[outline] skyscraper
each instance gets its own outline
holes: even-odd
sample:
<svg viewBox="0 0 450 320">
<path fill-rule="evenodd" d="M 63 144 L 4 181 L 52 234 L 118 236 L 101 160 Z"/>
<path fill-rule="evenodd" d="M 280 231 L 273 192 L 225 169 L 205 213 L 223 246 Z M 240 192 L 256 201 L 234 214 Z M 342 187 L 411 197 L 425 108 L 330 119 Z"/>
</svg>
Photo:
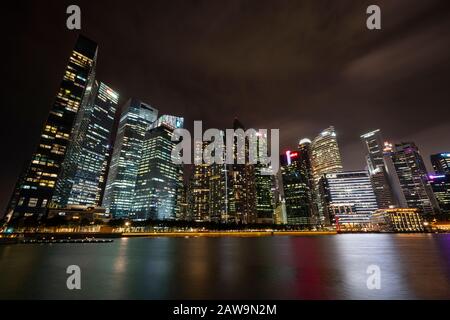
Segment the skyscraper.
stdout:
<svg viewBox="0 0 450 320">
<path fill-rule="evenodd" d="M 441 175 L 429 175 L 429 181 L 435 197 L 438 203 L 441 213 L 446 214 L 450 214 L 450 174 L 443 174 Z"/>
<path fill-rule="evenodd" d="M 103 203 L 103 206 L 108 209 L 114 218 L 126 218 L 131 213 L 135 190 L 135 185 L 138 171 L 139 161 L 141 157 L 142 147 L 146 132 L 150 125 L 157 120 L 158 110 L 139 100 L 132 98 L 124 106 L 121 114 L 110 165 Z"/>
<path fill-rule="evenodd" d="M 223 223 L 234 222 L 234 208 L 232 200 L 232 190 L 230 187 L 230 165 L 225 163 L 213 163 L 209 165 L 202 164 L 200 170 L 204 170 L 205 175 L 199 179 L 202 179 L 208 191 L 207 198 L 208 220 L 217 223 Z M 224 141 L 225 135 L 224 131 L 220 131 L 220 136 L 223 142 Z M 204 142 L 203 146 L 206 147 L 211 142 Z M 225 160 L 225 152 L 222 156 L 222 159 Z M 216 153 L 211 155 L 216 156 Z M 224 144 L 222 147 L 225 148 Z"/>
<path fill-rule="evenodd" d="M 171 154 L 176 142 L 172 142 L 173 131 L 177 128 L 181 128 L 184 122 L 183 118 L 165 115 L 162 115 L 150 128 L 146 133 L 145 136 L 138 168 L 132 212 L 130 218 L 138 220 L 145 220 L 149 219 L 158 220 L 176 219 L 177 203 L 177 191 L 179 186 L 180 176 L 182 176 L 182 167 L 172 161 Z"/>
<path fill-rule="evenodd" d="M 211 166 L 201 162 L 201 164 L 194 165 L 193 168 L 192 175 L 190 179 L 190 202 L 189 211 L 191 215 L 191 219 L 195 221 L 209 221 L 210 187 L 210 183 L 209 179 L 211 175 Z M 201 154 L 203 151 L 206 144 L 195 140 L 194 145 L 195 150 L 194 155 Z M 195 162 L 203 160 L 201 159 L 195 159 L 194 158 Z"/>
<path fill-rule="evenodd" d="M 374 171 L 376 168 L 384 166 L 383 151 L 384 146 L 384 142 L 381 133 L 382 132 L 378 129 L 362 135 L 361 138 L 365 145 L 368 151 L 367 160 L 369 171 Z"/>
<path fill-rule="evenodd" d="M 230 188 L 232 188 L 232 199 L 233 203 L 231 204 L 234 210 L 234 218 L 236 222 L 243 223 L 252 223 L 256 222 L 256 196 L 255 173 L 255 169 L 254 164 L 250 164 L 247 158 L 245 160 L 245 164 L 238 164 L 237 161 L 238 154 L 237 153 L 237 139 L 235 139 L 233 145 L 236 150 L 234 153 L 235 163 L 230 166 L 229 178 Z M 234 119 L 233 128 L 235 131 L 239 129 L 246 130 L 243 124 L 238 119 Z M 245 154 L 249 154 L 249 145 L 247 140 L 245 146 Z"/>
<path fill-rule="evenodd" d="M 307 225 L 313 222 L 311 203 L 311 195 L 310 183 L 307 168 L 302 160 L 299 151 L 287 151 L 286 154 L 281 157 L 281 170 L 283 190 L 286 212 L 287 224 L 300 224 Z"/>
<path fill-rule="evenodd" d="M 88 84 L 92 84 L 95 74 L 95 68 L 97 56 L 97 44 L 89 39 L 80 35 L 72 52 L 65 70 L 64 76 L 54 102 L 42 131 L 36 152 L 32 156 L 31 161 L 21 176 L 21 182 L 17 185 L 18 189 L 15 193 L 17 200 L 10 201 L 13 206 L 14 217 L 31 216 L 39 217 L 44 215 L 53 196 L 56 185 L 66 153 L 75 119 L 83 101 Z"/>
<path fill-rule="evenodd" d="M 386 168 L 384 157 L 384 142 L 380 130 L 376 130 L 362 135 L 361 138 L 367 149 L 368 153 L 366 159 L 371 181 L 373 186 L 379 208 L 387 208 L 396 205 Z"/>
<path fill-rule="evenodd" d="M 190 220 L 189 203 L 190 202 L 189 195 L 189 190 L 188 186 L 185 182 L 183 176 L 180 177 L 179 185 L 177 191 L 177 202 L 176 219 L 179 220 L 184 220 L 182 221 Z"/>
<path fill-rule="evenodd" d="M 450 174 L 450 152 L 443 152 L 445 153 L 434 154 L 430 156 L 431 162 L 433 166 L 433 168 L 436 174 L 440 175 L 445 174 Z"/>
<path fill-rule="evenodd" d="M 255 197 L 256 223 L 265 223 L 269 224 L 274 223 L 274 211 L 275 207 L 274 188 L 274 179 L 273 175 L 263 174 L 268 172 L 268 166 L 263 164 L 258 161 L 258 163 L 254 165 L 255 183 Z M 261 131 L 257 133 L 258 139 L 255 146 L 257 149 L 255 153 L 262 157 L 260 149 L 269 150 L 267 135 L 268 134 Z"/>
<path fill-rule="evenodd" d="M 190 212 L 194 220 L 201 221 L 209 221 L 231 223 L 252 223 L 257 222 L 256 201 L 256 185 L 255 164 L 250 164 L 246 156 L 243 164 L 237 164 L 237 139 L 235 135 L 232 144 L 233 148 L 233 164 L 205 164 L 202 159 L 196 159 L 202 163 L 194 165 L 190 186 L 192 203 L 190 205 Z M 261 210 L 267 203 L 267 193 L 263 194 L 262 188 L 267 187 L 266 180 L 261 180 L 257 180 L 261 183 Z M 194 142 L 195 154 L 201 154 L 200 149 L 202 152 L 209 142 Z M 233 125 L 234 130 L 241 129 L 245 131 L 243 126 L 236 118 Z M 245 154 L 248 154 L 249 146 L 248 140 L 245 143 Z M 261 215 L 261 222 L 266 221 L 271 218 L 264 219 Z M 269 217 L 266 207 L 263 212 Z"/>
<path fill-rule="evenodd" d="M 52 203 L 59 207 L 64 207 L 68 205 L 82 205 L 101 206 L 99 202 L 103 192 L 102 183 L 105 168 L 108 158 L 109 146 L 119 97 L 118 93 L 113 90 L 103 83 L 95 80 L 94 84 L 86 89 L 85 101 L 79 111 L 76 118 L 71 138 L 62 167 L 61 173 L 56 185 L 55 192 L 52 199 Z"/>
<path fill-rule="evenodd" d="M 208 214 L 210 221 L 219 223 L 221 222 L 225 223 L 234 221 L 234 209 L 232 205 L 230 208 L 230 202 L 234 203 L 229 200 L 233 197 L 231 188 L 230 190 L 229 178 L 229 166 L 226 164 L 213 164 L 208 167 L 208 182 L 209 180 L 208 188 L 209 192 L 208 197 Z"/>
<path fill-rule="evenodd" d="M 319 180 L 324 174 L 331 173 L 341 172 L 343 168 L 341 158 L 339 147 L 337 141 L 337 136 L 333 125 L 320 133 L 313 141 L 311 145 L 311 163 L 313 178 L 315 183 L 317 184 Z"/>
<path fill-rule="evenodd" d="M 234 210 L 234 218 L 236 222 L 247 224 L 248 223 L 256 223 L 256 196 L 255 173 L 254 165 L 238 165 L 232 165 L 232 171 L 230 172 L 232 193 L 232 203 L 231 205 Z"/>
<path fill-rule="evenodd" d="M 337 141 L 337 135 L 333 126 L 331 126 L 323 131 L 311 142 L 311 165 L 315 197 L 319 214 L 319 222 L 323 223 L 325 218 L 324 213 L 324 209 L 320 200 L 319 183 L 324 174 L 341 172 L 343 169 L 339 147 Z"/>
<path fill-rule="evenodd" d="M 311 157 L 311 142 L 308 138 L 304 138 L 299 141 L 298 149 L 299 153 L 298 161 L 300 162 L 302 168 L 307 179 L 308 187 L 309 191 L 308 192 L 308 197 L 309 207 L 310 211 L 311 223 L 316 224 L 319 220 L 319 213 L 316 199 L 315 197 L 316 195 L 314 191 L 314 179 L 312 174 Z"/>
<path fill-rule="evenodd" d="M 368 227 L 372 213 L 378 209 L 375 196 L 369 176 L 368 171 L 350 171 L 346 172 L 327 174 L 320 181 L 321 198 L 323 202 L 324 211 L 327 219 L 332 225 L 335 224 L 337 228 L 346 227 L 353 229 L 363 227 Z"/>
<path fill-rule="evenodd" d="M 274 206 L 275 202 L 273 190 L 273 175 L 265 175 L 260 172 L 265 169 L 260 165 L 255 165 L 255 173 L 256 203 L 256 223 L 266 223 L 270 224 L 274 222 Z"/>
<path fill-rule="evenodd" d="M 423 214 L 433 214 L 439 212 L 438 205 L 428 180 L 428 175 L 422 158 L 416 145 L 412 142 L 403 142 L 405 143 L 396 144 L 393 150 L 387 154 L 392 162 L 394 172 L 388 173 L 391 175 L 397 174 L 400 187 L 408 208 L 417 208 Z"/>
</svg>

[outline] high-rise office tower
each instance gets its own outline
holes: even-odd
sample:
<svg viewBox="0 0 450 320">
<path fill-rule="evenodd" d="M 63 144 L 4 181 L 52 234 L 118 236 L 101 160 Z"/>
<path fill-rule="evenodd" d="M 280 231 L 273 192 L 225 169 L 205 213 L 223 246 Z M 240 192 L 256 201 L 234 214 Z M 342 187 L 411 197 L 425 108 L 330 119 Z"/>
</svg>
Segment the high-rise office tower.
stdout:
<svg viewBox="0 0 450 320">
<path fill-rule="evenodd" d="M 157 120 L 158 110 L 139 100 L 132 98 L 126 102 L 122 110 L 110 164 L 103 202 L 103 206 L 112 214 L 114 218 L 126 218 L 131 213 L 135 190 L 135 185 L 138 171 L 139 161 L 141 157 L 143 143 L 147 130 L 151 124 Z"/>
<path fill-rule="evenodd" d="M 59 207 L 64 207 L 68 205 L 82 205 L 101 206 L 100 199 L 103 192 L 102 185 L 106 163 L 108 159 L 109 146 L 119 97 L 118 93 L 113 90 L 102 82 L 95 81 L 92 86 L 89 86 L 86 90 L 85 101 L 78 112 L 72 132 L 71 140 L 69 144 L 52 200 L 53 204 Z"/>
<path fill-rule="evenodd" d="M 235 164 L 231 165 L 229 174 L 230 180 L 230 188 L 232 188 L 232 193 L 234 216 L 235 221 L 241 223 L 252 223 L 256 222 L 256 196 L 255 173 L 255 169 L 254 164 L 250 164 L 247 158 L 245 160 L 245 164 L 238 164 L 235 159 Z M 245 128 L 241 122 L 237 119 L 234 119 L 233 128 L 235 131 L 239 129 L 245 130 Z M 245 154 L 249 154 L 249 145 L 246 141 L 245 146 L 246 151 Z M 237 146 L 237 140 L 235 140 L 233 146 Z M 235 151 L 235 157 L 233 158 L 237 159 L 237 155 Z"/>
<path fill-rule="evenodd" d="M 384 161 L 383 156 L 384 142 L 381 133 L 382 132 L 378 129 L 362 135 L 361 134 L 361 138 L 365 145 L 368 152 L 367 158 L 367 162 L 369 171 L 374 171 L 378 167 L 384 167 Z"/>
<path fill-rule="evenodd" d="M 85 93 L 89 83 L 93 83 L 97 54 L 97 44 L 90 40 L 80 35 L 72 52 L 65 70 L 64 76 L 54 102 L 42 131 L 37 149 L 32 156 L 30 164 L 25 169 L 17 186 L 18 190 L 13 193 L 18 198 L 11 201 L 14 207 L 8 209 L 13 211 L 15 217 L 32 216 L 39 217 L 44 215 L 53 196 L 56 184 L 60 175 L 61 167 L 65 157 L 75 119 L 84 99 Z"/>
<path fill-rule="evenodd" d="M 275 207 L 274 188 L 274 179 L 273 175 L 263 174 L 267 172 L 269 166 L 262 164 L 258 161 L 258 163 L 254 165 L 255 183 L 255 197 L 256 223 L 265 223 L 270 224 L 274 223 L 274 211 Z M 255 153 L 260 156 L 260 147 L 264 150 L 269 150 L 267 133 L 260 131 L 257 134 L 258 139 L 255 146 L 257 149 Z"/>
<path fill-rule="evenodd" d="M 429 175 L 429 181 L 435 197 L 438 203 L 441 213 L 446 214 L 450 214 L 450 174 L 442 174 L 440 175 Z"/>
<path fill-rule="evenodd" d="M 412 142 L 396 144 L 392 151 L 386 153 L 392 162 L 393 167 L 391 171 L 396 171 L 388 173 L 391 175 L 396 174 L 407 207 L 412 208 L 417 208 L 423 214 L 433 214 L 439 212 L 438 205 L 428 180 L 428 176 L 423 159 L 422 158 L 416 145 Z"/>
<path fill-rule="evenodd" d="M 300 151 L 287 151 L 286 154 L 281 157 L 281 170 L 283 190 L 283 195 L 285 203 L 287 224 L 300 224 L 307 225 L 313 222 L 311 203 L 311 193 L 309 176 L 307 167 L 305 167 L 304 162 L 301 160 Z"/>
<path fill-rule="evenodd" d="M 180 177 L 179 185 L 177 191 L 177 204 L 176 219 L 178 220 L 187 221 L 185 220 L 190 220 L 189 205 L 189 190 L 188 186 L 185 182 L 183 176 Z"/>
<path fill-rule="evenodd" d="M 331 173 L 341 172 L 343 169 L 339 147 L 337 141 L 337 136 L 334 127 L 331 126 L 323 131 L 312 141 L 311 146 L 311 163 L 313 178 L 315 183 L 317 184 L 319 180 L 324 174 Z"/>
<path fill-rule="evenodd" d="M 431 162 L 434 170 L 436 174 L 440 175 L 445 174 L 450 174 L 450 152 L 446 152 L 444 153 L 434 154 L 430 156 Z"/>
<path fill-rule="evenodd" d="M 319 215 L 319 219 L 318 223 L 323 223 L 325 218 L 324 213 L 324 209 L 320 200 L 319 183 L 324 174 L 331 173 L 341 172 L 343 169 L 340 152 L 337 140 L 337 135 L 333 126 L 331 126 L 323 131 L 311 142 L 311 165 L 315 197 Z"/>
<path fill-rule="evenodd" d="M 282 171 L 281 169 L 273 176 L 274 182 L 273 190 L 274 198 L 274 224 L 287 224 L 287 218 L 285 200 L 283 186 L 283 182 Z M 280 155 L 280 165 L 283 165 L 285 160 L 284 155 Z"/>
<path fill-rule="evenodd" d="M 234 212 L 232 204 L 230 208 L 230 202 L 233 203 L 230 199 L 232 196 L 232 190 L 230 190 L 228 164 L 213 164 L 208 167 L 209 174 L 208 179 L 209 183 L 208 188 L 209 192 L 208 199 L 208 214 L 210 221 L 219 223 L 221 222 L 226 223 L 234 221 Z"/>
<path fill-rule="evenodd" d="M 210 193 L 210 183 L 209 178 L 211 174 L 211 166 L 201 162 L 201 164 L 194 165 L 190 182 L 190 198 L 189 211 L 191 215 L 191 219 L 195 221 L 210 221 L 209 215 Z M 204 147 L 208 144 L 196 141 L 194 143 L 194 153 L 195 157 L 203 153 Z M 203 161 L 201 157 L 193 161 L 198 162 Z"/>
<path fill-rule="evenodd" d="M 274 221 L 274 208 L 275 202 L 273 190 L 273 185 L 274 183 L 272 175 L 265 175 L 260 172 L 265 169 L 259 165 L 255 165 L 255 173 L 256 203 L 256 223 L 263 223 L 272 224 Z"/>
<path fill-rule="evenodd" d="M 116 136 L 116 126 L 113 126 L 113 128 L 111 138 L 108 144 L 108 147 L 106 152 L 105 155 L 102 167 L 99 180 L 99 187 L 100 193 L 98 194 L 98 198 L 96 198 L 96 203 L 98 203 L 100 207 L 103 203 L 104 196 L 105 192 L 107 179 L 110 165 L 113 149 L 115 134 Z M 115 123 L 117 123 L 116 120 Z"/>
<path fill-rule="evenodd" d="M 362 135 L 361 138 L 365 145 L 368 152 L 366 159 L 370 177 L 377 200 L 378 208 L 388 208 L 397 204 L 396 203 L 392 190 L 386 168 L 384 156 L 384 142 L 380 130 L 376 130 Z"/>
<path fill-rule="evenodd" d="M 140 158 L 138 168 L 132 212 L 129 217 L 136 220 L 176 220 L 177 190 L 179 186 L 180 177 L 183 174 L 181 165 L 173 163 L 171 154 L 174 147 L 177 143 L 172 141 L 173 131 L 177 128 L 181 128 L 184 122 L 183 118 L 165 115 L 163 115 L 152 125 L 145 135 Z"/>
<path fill-rule="evenodd" d="M 319 213 L 316 199 L 315 197 L 316 195 L 314 191 L 314 179 L 312 174 L 311 157 L 311 142 L 308 138 L 304 138 L 299 141 L 298 149 L 299 153 L 298 161 L 301 163 L 301 166 L 307 179 L 309 192 L 308 193 L 308 199 L 310 211 L 311 223 L 314 224 L 318 223 L 319 219 Z"/>
<path fill-rule="evenodd" d="M 233 195 L 232 190 L 230 187 L 230 165 L 225 163 L 214 163 L 208 166 L 207 167 L 208 193 L 208 217 L 211 222 L 222 223 L 234 222 L 234 208 L 232 199 Z M 224 131 L 220 131 L 222 140 L 225 142 L 225 135 Z M 221 158 L 225 161 L 225 152 Z M 223 145 L 223 150 L 225 151 L 225 145 Z M 208 141 L 205 146 L 209 144 Z"/>
<path fill-rule="evenodd" d="M 234 164 L 214 164 L 208 165 L 203 162 L 193 167 L 193 174 L 190 183 L 191 198 L 190 211 L 192 215 L 192 219 L 199 221 L 209 221 L 229 223 L 252 223 L 257 222 L 256 205 L 256 191 L 255 164 L 250 164 L 246 156 L 244 164 L 237 164 L 237 141 L 235 137 L 233 144 Z M 210 142 L 195 142 L 194 146 L 195 150 L 203 150 Z M 236 119 L 233 126 L 235 130 L 240 129 L 245 130 L 242 124 Z M 245 154 L 248 154 L 249 146 L 248 141 L 245 142 Z M 194 154 L 202 154 L 199 151 Z M 199 162 L 203 159 L 197 159 Z"/>
<path fill-rule="evenodd" d="M 337 173 L 327 174 L 321 179 L 320 184 L 321 196 L 326 217 L 326 221 L 338 228 L 344 227 L 352 229 L 363 227 L 368 227 L 372 213 L 378 209 L 376 199 L 370 179 L 367 171 L 350 171 Z"/>
</svg>

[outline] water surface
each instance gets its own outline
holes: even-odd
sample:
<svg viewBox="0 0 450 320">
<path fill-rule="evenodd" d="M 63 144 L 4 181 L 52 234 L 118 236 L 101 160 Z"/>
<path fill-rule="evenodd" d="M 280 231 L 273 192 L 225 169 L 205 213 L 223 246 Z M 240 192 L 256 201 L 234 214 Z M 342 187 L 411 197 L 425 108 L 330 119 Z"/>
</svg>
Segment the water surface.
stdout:
<svg viewBox="0 0 450 320">
<path fill-rule="evenodd" d="M 230 299 L 450 299 L 450 235 L 417 234 L 413 235 L 389 234 L 349 234 L 330 236 L 293 237 L 284 236 L 247 238 L 232 237 L 210 238 L 143 238 L 115 239 L 112 244 L 36 244 L 0 246 L 0 299 Z M 78 265 L 81 269 L 81 290 L 68 290 L 66 286 L 66 268 L 70 265 Z M 381 271 L 381 288 L 377 290 L 368 290 L 366 282 L 369 276 L 366 272 L 369 265 L 378 265 Z"/>
</svg>

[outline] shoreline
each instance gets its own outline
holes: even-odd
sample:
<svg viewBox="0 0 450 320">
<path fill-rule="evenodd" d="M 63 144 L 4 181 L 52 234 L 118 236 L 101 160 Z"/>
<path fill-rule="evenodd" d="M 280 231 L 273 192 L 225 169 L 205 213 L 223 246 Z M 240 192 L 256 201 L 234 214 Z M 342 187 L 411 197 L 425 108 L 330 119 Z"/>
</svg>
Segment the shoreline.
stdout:
<svg viewBox="0 0 450 320">
<path fill-rule="evenodd" d="M 201 231 L 191 232 L 187 231 L 185 232 L 119 232 L 115 233 L 95 232 L 52 232 L 24 233 L 0 234 L 0 244 L 4 243 L 8 243 L 12 240 L 53 240 L 98 239 L 138 238 L 148 238 L 165 237 L 186 238 L 209 237 L 260 237 L 283 236 L 312 236 L 335 235 L 339 233 L 332 231 L 227 231 Z"/>
<path fill-rule="evenodd" d="M 122 236 L 124 238 L 141 237 L 161 237 L 159 236 L 168 237 L 258 237 L 281 236 L 307 236 L 330 235 L 335 235 L 338 233 L 334 231 L 245 231 L 241 232 L 233 231 L 229 232 L 217 231 L 210 231 L 206 232 L 154 232 L 132 233 L 123 233 Z"/>
<path fill-rule="evenodd" d="M 51 243 L 108 243 L 114 241 L 109 239 L 148 238 L 157 238 L 161 237 L 176 238 L 223 238 L 227 237 L 242 238 L 279 237 L 287 236 L 298 237 L 331 236 L 342 234 L 447 234 L 440 232 L 433 232 L 429 233 L 425 232 L 404 232 L 400 233 L 390 232 L 347 232 L 345 233 L 333 231 L 241 231 L 243 232 L 235 231 L 226 232 L 222 231 L 204 231 L 202 232 L 126 232 L 122 233 L 78 232 L 69 233 L 65 232 L 47 233 L 32 233 L 0 234 L 0 245 L 16 244 Z"/>
</svg>

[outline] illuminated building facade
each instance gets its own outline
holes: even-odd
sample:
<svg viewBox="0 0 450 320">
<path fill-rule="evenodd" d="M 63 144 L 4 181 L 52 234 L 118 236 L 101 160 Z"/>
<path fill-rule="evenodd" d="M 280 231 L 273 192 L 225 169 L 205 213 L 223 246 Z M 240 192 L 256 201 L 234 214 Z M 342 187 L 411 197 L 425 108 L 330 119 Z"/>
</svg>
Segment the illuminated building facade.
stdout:
<svg viewBox="0 0 450 320">
<path fill-rule="evenodd" d="M 90 223 L 95 222 L 108 223 L 111 219 L 111 214 L 105 212 L 105 208 L 98 207 L 94 206 L 76 205 L 68 205 L 67 207 L 61 208 L 49 208 L 48 213 L 48 218 L 50 219 L 58 217 L 63 218 L 64 220 L 79 224 L 79 223 L 83 223 L 82 221 Z"/>
<path fill-rule="evenodd" d="M 311 168 L 314 185 L 314 190 L 319 219 L 318 223 L 325 223 L 324 209 L 320 200 L 319 185 L 319 181 L 324 174 L 331 173 L 341 172 L 343 169 L 340 152 L 337 140 L 337 135 L 333 126 L 331 126 L 323 131 L 311 142 Z"/>
<path fill-rule="evenodd" d="M 394 172 L 390 172 L 391 176 L 395 174 L 398 179 L 402 194 L 406 203 L 406 207 L 419 209 L 419 212 L 425 215 L 439 213 L 439 207 L 428 180 L 428 175 L 422 158 L 416 145 L 412 142 L 396 144 L 394 149 L 387 154 L 392 162 Z M 403 201 L 399 201 L 402 206 Z"/>
<path fill-rule="evenodd" d="M 103 192 L 102 183 L 104 180 L 105 169 L 108 158 L 109 146 L 118 102 L 119 98 L 119 94 L 101 82 L 95 81 L 93 85 L 87 88 L 85 96 L 86 100 L 82 105 L 77 115 L 74 126 L 70 143 L 68 147 L 65 159 L 62 166 L 60 177 L 57 182 L 52 202 L 56 207 L 64 207 L 68 205 L 77 205 L 100 206 L 99 202 Z"/>
<path fill-rule="evenodd" d="M 450 174 L 443 174 L 441 175 L 429 175 L 429 181 L 435 197 L 438 203 L 441 213 L 446 214 L 450 214 Z"/>
<path fill-rule="evenodd" d="M 97 44 L 90 40 L 80 35 L 72 52 L 65 70 L 64 76 L 49 115 L 44 125 L 40 138 L 37 149 L 33 155 L 30 163 L 25 169 L 17 186 L 18 190 L 13 193 L 18 197 L 10 202 L 15 206 L 9 209 L 14 213 L 14 217 L 41 217 L 45 214 L 53 196 L 56 184 L 60 175 L 61 167 L 65 157 L 75 119 L 84 99 L 86 89 L 89 83 L 93 83 L 97 54 Z"/>
<path fill-rule="evenodd" d="M 282 172 L 281 168 L 273 177 L 274 184 L 273 188 L 274 204 L 274 224 L 287 224 L 286 206 L 284 198 L 283 181 Z M 280 158 L 280 164 L 283 165 L 285 160 L 283 154 Z"/>
<path fill-rule="evenodd" d="M 183 176 L 180 176 L 179 185 L 178 184 L 177 195 L 177 202 L 176 219 L 179 220 L 189 220 L 190 218 L 189 207 L 189 190 L 188 186 L 185 182 Z"/>
<path fill-rule="evenodd" d="M 174 129 L 183 127 L 184 118 L 162 115 L 150 128 L 146 133 L 145 136 L 138 168 L 132 212 L 129 217 L 135 220 L 175 220 L 177 209 L 177 191 L 179 187 L 180 178 L 183 174 L 181 165 L 175 164 L 172 160 L 171 156 L 172 150 L 177 143 L 171 141 Z"/>
<path fill-rule="evenodd" d="M 347 227 L 351 228 L 360 227 L 368 227 L 371 214 L 378 209 L 376 199 L 370 179 L 367 171 L 349 171 L 345 172 L 326 174 L 320 181 L 320 190 L 327 224 L 335 225 L 336 228 Z"/>
<path fill-rule="evenodd" d="M 300 224 L 307 225 L 313 222 L 311 215 L 312 211 L 310 200 L 311 200 L 310 194 L 312 190 L 310 188 L 310 182 L 308 178 L 308 171 L 301 160 L 300 151 L 287 151 L 286 154 L 281 157 L 281 171 L 284 203 L 286 212 L 286 224 Z"/>
<path fill-rule="evenodd" d="M 208 212 L 209 220 L 218 223 L 222 222 L 225 223 L 234 221 L 234 208 L 232 198 L 233 194 L 229 183 L 230 179 L 228 170 L 229 166 L 225 164 L 213 164 L 208 167 L 208 182 L 209 180 L 208 188 L 209 192 L 208 199 Z"/>
<path fill-rule="evenodd" d="M 450 152 L 444 152 L 446 153 L 442 153 L 431 155 L 430 157 L 433 168 L 436 174 L 450 174 Z"/>
<path fill-rule="evenodd" d="M 314 179 L 312 174 L 311 157 L 311 142 L 308 138 L 304 138 L 299 141 L 298 148 L 299 154 L 298 160 L 300 163 L 301 168 L 303 168 L 305 176 L 307 177 L 309 193 L 308 191 L 308 201 L 310 209 L 311 223 L 315 224 L 320 221 L 318 207 L 316 199 L 316 194 L 314 191 Z"/>
<path fill-rule="evenodd" d="M 385 164 L 384 153 L 384 142 L 380 131 L 379 129 L 365 134 L 360 137 L 366 147 L 368 153 L 366 159 L 370 177 L 377 200 L 378 208 L 388 208 L 397 204 L 393 194 Z"/>
<path fill-rule="evenodd" d="M 255 165 L 255 177 L 256 199 L 256 215 L 257 223 L 273 223 L 274 219 L 274 205 L 273 182 L 273 175 L 265 175 L 261 174 L 261 170 L 265 169 L 259 165 Z"/>
<path fill-rule="evenodd" d="M 233 142 L 234 153 L 234 164 L 205 164 L 202 159 L 193 159 L 202 163 L 193 166 L 192 178 L 190 180 L 191 201 L 189 210 L 193 220 L 200 221 L 208 221 L 228 223 L 254 223 L 258 222 L 257 213 L 257 193 L 256 184 L 259 183 L 261 199 L 260 204 L 261 222 L 272 220 L 273 211 L 271 202 L 269 205 L 270 213 L 267 209 L 267 203 L 271 201 L 270 194 L 271 191 L 266 179 L 261 179 L 257 178 L 255 165 L 248 163 L 247 157 L 244 164 L 237 164 L 237 155 L 236 150 L 237 140 Z M 194 142 L 195 156 L 199 155 L 210 142 Z M 241 123 L 236 119 L 233 126 L 234 130 L 241 129 L 245 130 Z M 248 141 L 246 141 L 245 148 L 248 154 Z M 258 176 L 261 176 L 259 171 Z"/>
<path fill-rule="evenodd" d="M 311 163 L 312 173 L 315 183 L 318 183 L 319 180 L 324 174 L 331 173 L 341 172 L 343 169 L 339 147 L 337 141 L 337 135 L 335 131 L 334 127 L 331 126 L 323 131 L 312 141 L 311 146 Z"/>
<path fill-rule="evenodd" d="M 107 180 L 103 202 L 103 206 L 112 214 L 114 218 L 127 218 L 131 212 L 134 197 L 136 180 L 138 171 L 139 161 L 141 157 L 142 147 L 147 130 L 151 124 L 157 120 L 158 110 L 143 102 L 137 99 L 131 98 L 124 106 L 121 114 L 114 146 Z"/>
<path fill-rule="evenodd" d="M 379 209 L 372 215 L 371 220 L 371 224 L 374 231 L 387 232 L 424 232 L 424 223 L 418 209 L 410 208 L 397 208 L 395 209 Z"/>
<path fill-rule="evenodd" d="M 229 215 L 230 217 L 234 216 L 234 221 L 241 223 L 254 223 L 257 221 L 256 212 L 256 196 L 255 173 L 255 167 L 253 164 L 249 164 L 247 157 L 245 160 L 245 164 L 237 164 L 237 160 L 233 165 L 230 165 L 228 174 L 230 187 L 232 191 L 231 201 L 230 206 L 234 215 Z M 241 129 L 245 131 L 245 128 L 241 122 L 237 119 L 235 119 L 233 125 L 233 130 Z M 245 149 L 245 154 L 248 154 L 249 149 L 248 142 L 246 140 Z M 236 149 L 237 139 L 233 142 L 233 145 Z M 234 157 L 237 159 L 237 154 L 234 152 Z"/>
<path fill-rule="evenodd" d="M 274 208 L 275 204 L 274 193 L 274 179 L 273 175 L 263 174 L 267 172 L 269 166 L 259 163 L 254 165 L 255 183 L 255 197 L 256 223 L 265 223 L 269 224 L 274 223 Z M 267 150 L 269 150 L 267 133 L 261 132 L 257 133 L 258 138 L 256 146 L 257 151 L 254 153 L 260 155 L 260 149 Z M 260 144 L 264 144 L 260 148 Z"/>
<path fill-rule="evenodd" d="M 191 219 L 195 221 L 209 221 L 210 185 L 209 178 L 211 174 L 211 166 L 208 165 L 202 162 L 201 164 L 195 165 L 194 164 L 193 169 L 192 176 L 190 180 L 190 198 L 191 198 L 189 211 L 191 215 Z M 196 141 L 194 143 L 194 148 L 195 150 L 194 155 L 202 154 L 204 147 L 208 144 Z M 194 159 L 195 162 L 203 160 L 201 159 Z"/>
</svg>

